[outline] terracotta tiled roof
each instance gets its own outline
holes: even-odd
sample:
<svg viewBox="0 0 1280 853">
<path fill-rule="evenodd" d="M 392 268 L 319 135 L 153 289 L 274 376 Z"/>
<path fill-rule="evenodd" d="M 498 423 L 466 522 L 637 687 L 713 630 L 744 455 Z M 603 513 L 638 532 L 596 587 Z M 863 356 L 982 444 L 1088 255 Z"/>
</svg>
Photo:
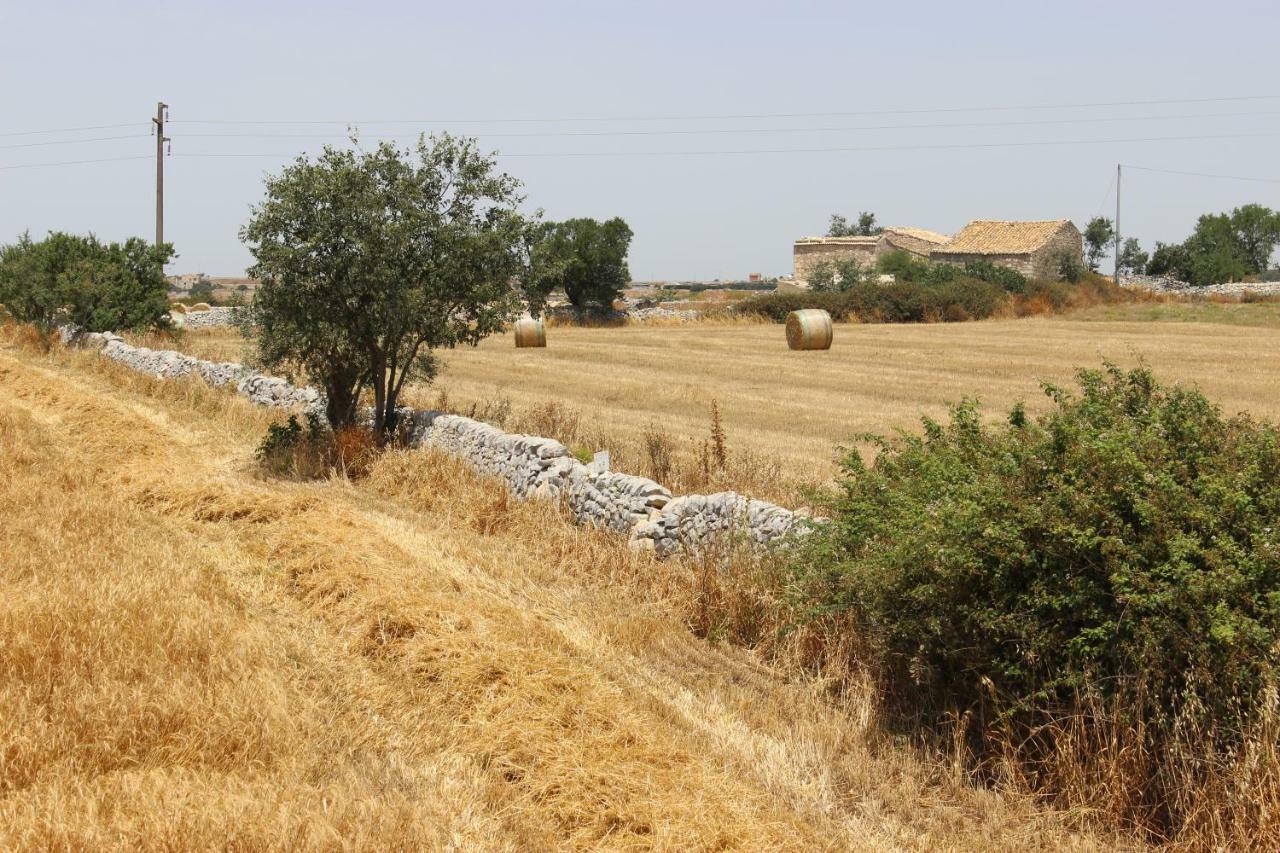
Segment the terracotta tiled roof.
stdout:
<svg viewBox="0 0 1280 853">
<path fill-rule="evenodd" d="M 1029 254 L 1039 249 L 1053 237 L 1070 220 L 1063 219 L 1040 221 L 1005 221 L 979 220 L 968 223 L 953 239 L 936 249 L 943 253 L 990 254 Z"/>
<path fill-rule="evenodd" d="M 897 234 L 936 244 L 943 244 L 950 240 L 951 236 L 924 229 L 916 228 L 893 226 L 895 227 L 885 227 L 884 232 L 891 234 Z"/>
</svg>

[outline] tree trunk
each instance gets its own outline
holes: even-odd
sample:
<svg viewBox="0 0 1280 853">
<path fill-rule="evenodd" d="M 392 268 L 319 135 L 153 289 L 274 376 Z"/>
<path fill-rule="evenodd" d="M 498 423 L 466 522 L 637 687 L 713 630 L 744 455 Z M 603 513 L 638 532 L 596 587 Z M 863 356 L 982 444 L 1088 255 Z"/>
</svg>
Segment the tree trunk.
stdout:
<svg viewBox="0 0 1280 853">
<path fill-rule="evenodd" d="M 334 365 L 330 368 L 325 379 L 326 413 L 331 429 L 337 430 L 350 425 L 356 420 L 361 385 L 359 371 L 349 366 Z"/>
</svg>

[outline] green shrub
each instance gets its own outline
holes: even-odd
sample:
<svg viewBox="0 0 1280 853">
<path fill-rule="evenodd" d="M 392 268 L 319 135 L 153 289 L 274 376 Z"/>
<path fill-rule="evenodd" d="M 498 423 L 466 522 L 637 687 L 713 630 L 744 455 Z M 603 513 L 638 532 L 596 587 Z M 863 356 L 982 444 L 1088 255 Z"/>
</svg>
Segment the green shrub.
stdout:
<svg viewBox="0 0 1280 853">
<path fill-rule="evenodd" d="M 1057 258 L 1057 272 L 1061 279 L 1071 283 L 1077 283 L 1084 279 L 1086 273 L 1090 272 L 1075 254 L 1068 252 L 1063 252 Z"/>
<path fill-rule="evenodd" d="M 837 320 L 854 318 L 869 322 L 889 322 L 893 323 L 981 319 L 991 316 L 1004 302 L 1005 296 L 998 286 L 974 279 L 958 278 L 940 283 L 925 283 L 901 281 L 885 284 L 859 280 L 844 291 L 815 291 L 766 294 L 741 300 L 733 309 L 736 313 L 763 316 L 782 323 L 791 311 L 807 308 L 825 309 Z"/>
<path fill-rule="evenodd" d="M 851 306 L 847 294 L 836 292 L 808 291 L 794 291 L 783 293 L 772 293 L 749 297 L 740 301 L 731 308 L 733 313 L 766 317 L 774 322 L 783 323 L 790 312 L 808 308 L 818 308 L 826 310 L 836 320 L 848 319 Z"/>
<path fill-rule="evenodd" d="M 119 331 L 167 325 L 169 308 L 163 266 L 173 254 L 170 245 L 158 247 L 134 237 L 123 243 L 103 244 L 94 237 L 53 232 L 37 243 L 24 234 L 17 243 L 0 248 L 0 302 L 5 303 L 15 320 L 33 324 L 47 331 L 62 323 L 71 323 L 87 331 Z"/>
<path fill-rule="evenodd" d="M 843 463 L 840 495 L 829 507 L 832 523 L 810 535 L 791 568 L 796 599 L 810 615 L 845 618 L 872 647 L 874 661 L 897 708 L 936 717 L 958 711 L 976 714 L 979 732 L 994 722 L 1024 735 L 1049 718 L 1073 712 L 1085 696 L 1133 716 L 1124 726 L 1144 725 L 1154 752 L 1170 741 L 1174 724 L 1211 733 L 1229 748 L 1240 736 L 1267 687 L 1275 684 L 1280 621 L 1280 432 L 1242 416 L 1227 418 L 1197 391 L 1159 385 L 1147 369 L 1121 370 L 1109 364 L 1104 371 L 1080 371 L 1078 395 L 1046 385 L 1053 409 L 1033 421 L 1019 405 L 1002 426 L 984 425 L 974 403 L 958 405 L 945 425 L 925 419 L 923 436 L 880 441 L 881 454 L 869 468 L 853 453 Z"/>
</svg>

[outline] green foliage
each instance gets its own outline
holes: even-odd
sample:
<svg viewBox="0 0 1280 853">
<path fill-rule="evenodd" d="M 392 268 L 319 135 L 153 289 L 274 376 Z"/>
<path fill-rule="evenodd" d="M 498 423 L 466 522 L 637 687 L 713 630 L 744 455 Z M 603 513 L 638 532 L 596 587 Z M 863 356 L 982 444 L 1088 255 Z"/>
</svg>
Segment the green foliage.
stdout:
<svg viewBox="0 0 1280 853">
<path fill-rule="evenodd" d="M 433 378 L 437 369 L 436 350 L 474 343 L 502 328 L 519 309 L 519 293 L 513 282 L 529 274 L 528 224 L 517 212 L 520 182 L 496 171 L 494 158 L 481 154 L 474 141 L 445 135 L 420 138 L 415 148 L 403 150 L 384 142 L 371 151 L 328 148 L 314 161 L 301 157 L 266 183 L 266 196 L 240 234 L 257 259 L 250 274 L 261 281 L 245 321 L 256 324 L 260 360 L 269 367 L 300 370 L 325 388 L 328 419 L 335 429 L 354 422 L 362 391 L 374 391 L 374 431 L 381 439 L 392 431 L 399 394 L 408 378 Z"/>
<path fill-rule="evenodd" d="M 898 282 L 916 282 L 928 285 L 938 285 L 962 279 L 971 279 L 992 284 L 1009 293 L 1024 293 L 1028 285 L 1028 279 L 1016 270 L 983 260 L 968 261 L 961 266 L 942 263 L 931 263 L 902 250 L 895 250 L 884 255 L 877 261 L 877 270 L 882 273 L 894 275 Z"/>
<path fill-rule="evenodd" d="M 1121 274 L 1137 275 L 1143 273 L 1149 262 L 1148 254 L 1142 250 L 1138 239 L 1130 237 L 1123 242 L 1120 252 L 1118 267 Z"/>
<path fill-rule="evenodd" d="M 832 522 L 810 535 L 791 566 L 797 599 L 810 614 L 841 617 L 872 644 L 876 662 L 899 707 L 940 715 L 959 710 L 1026 727 L 1074 707 L 1085 695 L 1116 701 L 1155 729 L 1197 716 L 1226 741 L 1237 735 L 1267 686 L 1275 684 L 1280 610 L 1280 432 L 1242 416 L 1227 419 L 1197 391 L 1160 385 L 1147 369 L 1122 370 L 1109 364 L 1104 371 L 1080 371 L 1078 394 L 1046 385 L 1053 409 L 1031 422 L 1020 405 L 1003 425 L 985 425 L 974 403 L 956 406 L 947 424 L 924 420 L 924 435 L 880 441 L 882 452 L 870 468 L 854 452 L 843 463 L 840 495 L 829 508 Z"/>
<path fill-rule="evenodd" d="M 1186 270 L 1190 268 L 1190 257 L 1187 248 L 1182 244 L 1168 244 L 1157 241 L 1146 268 L 1146 274 L 1180 278 L 1188 274 Z"/>
<path fill-rule="evenodd" d="M 1057 269 L 1059 277 L 1063 280 L 1073 284 L 1078 283 L 1084 279 L 1086 271 L 1085 267 L 1074 253 L 1068 252 L 1062 252 L 1057 259 Z"/>
<path fill-rule="evenodd" d="M 214 287 L 213 282 L 208 279 L 201 279 L 191 286 L 189 297 L 193 302 L 212 302 L 214 295 Z"/>
<path fill-rule="evenodd" d="M 144 329 L 168 324 L 167 284 L 162 267 L 172 256 L 172 247 L 166 244 L 158 248 L 136 237 L 121 243 L 104 244 L 95 237 L 53 232 L 37 243 L 25 234 L 15 243 L 0 248 L 0 298 L 16 321 L 31 323 L 46 331 L 66 322 L 88 331 L 116 331 Z"/>
<path fill-rule="evenodd" d="M 831 214 L 827 236 L 837 237 L 846 236 L 872 236 L 882 233 L 883 228 L 876 226 L 876 215 L 872 212 L 860 211 L 856 224 L 851 224 L 843 215 Z"/>
<path fill-rule="evenodd" d="M 776 293 L 750 297 L 739 302 L 733 309 L 736 313 L 764 316 L 782 323 L 791 311 L 806 308 L 826 309 L 836 320 L 855 318 L 865 321 L 894 322 L 957 321 L 990 317 L 1003 302 L 1005 296 L 998 286 L 980 280 L 961 277 L 937 283 L 899 282 L 884 284 L 860 280 L 845 290 L 817 290 L 808 292 Z"/>
<path fill-rule="evenodd" d="M 1230 214 L 1208 214 L 1200 216 L 1193 234 L 1180 245 L 1158 244 L 1146 269 L 1149 274 L 1171 276 L 1198 286 L 1238 280 L 1265 272 L 1276 247 L 1280 242 L 1280 213 L 1254 203 L 1234 209 Z"/>
<path fill-rule="evenodd" d="M 1083 233 L 1085 248 L 1085 260 L 1090 271 L 1097 272 L 1101 259 L 1115 239 L 1115 232 L 1112 220 L 1098 216 L 1089 221 Z"/>
<path fill-rule="evenodd" d="M 577 218 L 558 223 L 543 223 L 538 228 L 532 251 L 536 273 L 527 289 L 531 308 L 536 312 L 552 289 L 562 289 L 572 305 L 579 308 L 593 305 L 610 309 L 631 278 L 626 259 L 633 232 L 624 220 L 616 217 L 602 222 L 588 218 Z"/>
<path fill-rule="evenodd" d="M 853 258 L 833 262 L 825 261 L 816 264 L 810 276 L 810 285 L 815 292 L 846 292 L 857 284 L 868 281 L 874 270 L 863 265 Z"/>
</svg>

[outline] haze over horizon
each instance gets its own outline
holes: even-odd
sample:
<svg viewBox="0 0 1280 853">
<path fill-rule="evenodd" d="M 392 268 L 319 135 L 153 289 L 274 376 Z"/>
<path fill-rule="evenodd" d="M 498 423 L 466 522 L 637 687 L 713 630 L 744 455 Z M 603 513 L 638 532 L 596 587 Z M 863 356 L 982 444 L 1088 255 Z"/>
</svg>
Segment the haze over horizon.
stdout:
<svg viewBox="0 0 1280 853">
<path fill-rule="evenodd" d="M 154 167 L 150 120 L 159 99 L 171 105 L 172 156 L 166 159 L 166 236 L 179 253 L 169 271 L 239 276 L 252 259 L 236 233 L 263 192 L 262 179 L 297 155 L 344 142 L 350 123 L 365 143 L 437 130 L 476 136 L 525 187 L 528 209 L 542 208 L 550 219 L 621 216 L 633 226 L 631 270 L 635 279 L 724 278 L 788 273 L 794 238 L 824 232 L 829 214 L 874 210 L 880 222 L 954 233 L 970 219 L 1071 219 L 1081 226 L 1095 214 L 1113 216 L 1116 162 L 1163 171 L 1125 170 L 1121 230 L 1144 244 L 1183 240 L 1199 215 L 1254 202 L 1280 208 L 1280 99 L 1272 51 L 1280 10 L 1274 3 L 1228 0 L 1212 8 L 1186 2 L 1040 4 L 919 2 L 909 8 L 828 3 L 537 4 L 491 3 L 483 7 L 392 2 L 372 8 L 336 3 L 45 3 L 38 7 L 9 1 L 0 10 L 0 244 L 26 231 L 92 231 L 107 239 L 154 235 Z"/>
</svg>

